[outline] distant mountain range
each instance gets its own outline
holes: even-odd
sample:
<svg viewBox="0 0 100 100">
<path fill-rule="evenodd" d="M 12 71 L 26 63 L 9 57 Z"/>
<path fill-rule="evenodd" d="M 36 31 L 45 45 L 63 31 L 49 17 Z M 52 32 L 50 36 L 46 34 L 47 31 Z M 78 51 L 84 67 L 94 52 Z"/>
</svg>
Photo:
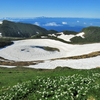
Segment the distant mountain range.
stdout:
<svg viewBox="0 0 100 100">
<path fill-rule="evenodd" d="M 43 17 L 28 18 L 9 18 L 11 17 L 0 18 L 0 21 L 5 20 L 13 21 L 14 22 L 18 22 L 25 23 L 34 24 L 44 28 L 47 30 L 55 30 L 59 32 L 66 30 L 80 32 L 83 28 L 91 26 L 100 26 L 100 19 L 94 18 L 74 18 L 60 17 L 47 17 L 41 16 Z"/>
</svg>

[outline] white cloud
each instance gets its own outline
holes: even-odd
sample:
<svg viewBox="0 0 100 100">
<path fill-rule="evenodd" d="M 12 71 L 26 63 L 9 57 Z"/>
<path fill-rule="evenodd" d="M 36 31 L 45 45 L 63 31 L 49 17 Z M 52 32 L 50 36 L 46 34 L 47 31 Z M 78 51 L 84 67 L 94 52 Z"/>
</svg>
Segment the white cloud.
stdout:
<svg viewBox="0 0 100 100">
<path fill-rule="evenodd" d="M 38 26 L 41 25 L 37 22 L 33 23 Z"/>
<path fill-rule="evenodd" d="M 55 23 L 57 22 L 52 22 L 44 24 L 44 26 L 60 26 L 62 25 Z"/>
<path fill-rule="evenodd" d="M 78 19 L 77 22 L 79 23 Z"/>
<path fill-rule="evenodd" d="M 63 25 L 67 24 L 67 22 L 62 22 Z"/>
<path fill-rule="evenodd" d="M 84 24 L 86 24 L 85 21 Z"/>
</svg>

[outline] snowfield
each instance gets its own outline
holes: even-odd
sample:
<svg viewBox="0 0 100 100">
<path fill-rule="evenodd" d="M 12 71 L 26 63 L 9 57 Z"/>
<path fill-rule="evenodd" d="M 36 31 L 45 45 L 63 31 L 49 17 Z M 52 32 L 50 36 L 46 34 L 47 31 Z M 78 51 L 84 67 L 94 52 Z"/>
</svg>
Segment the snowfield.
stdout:
<svg viewBox="0 0 100 100">
<path fill-rule="evenodd" d="M 28 67 L 33 68 L 39 69 L 37 68 L 42 69 L 53 69 L 60 66 L 61 67 L 68 67 L 76 69 L 90 69 L 98 67 L 100 67 L 100 56 L 96 56 L 98 57 L 89 58 L 74 60 L 61 60 L 47 61 L 43 62 L 45 63 L 40 63 L 36 65 L 31 65 Z"/>
<path fill-rule="evenodd" d="M 62 39 L 66 41 L 71 42 L 71 40 L 70 39 L 74 37 L 79 36 L 83 38 L 85 38 L 84 35 L 86 33 L 82 32 L 81 32 L 75 35 L 71 35 L 70 33 L 70 35 L 66 35 L 62 32 L 61 32 L 57 34 L 60 34 L 60 36 L 56 37 Z"/>
<path fill-rule="evenodd" d="M 0 57 L 2 57 L 6 59 L 17 61 L 29 61 L 44 60 L 44 63 L 40 63 L 37 65 L 31 65 L 28 67 L 37 68 L 43 68 L 52 69 L 58 66 L 65 66 L 75 68 L 84 69 L 88 69 L 100 66 L 100 60 L 99 62 L 100 56 L 95 57 L 91 58 L 84 59 L 72 60 L 57 60 L 51 61 L 50 59 L 65 57 L 76 56 L 86 54 L 97 51 L 100 51 L 100 43 L 89 44 L 79 45 L 75 45 L 63 43 L 59 41 L 48 39 L 28 39 L 26 40 L 14 41 L 14 44 L 1 49 L 0 50 Z M 38 47 L 41 46 L 47 46 L 57 48 L 61 51 L 60 52 L 56 51 L 47 51 L 41 48 Z"/>
<path fill-rule="evenodd" d="M 4 22 L 0 21 L 0 25 L 1 24 Z"/>
</svg>

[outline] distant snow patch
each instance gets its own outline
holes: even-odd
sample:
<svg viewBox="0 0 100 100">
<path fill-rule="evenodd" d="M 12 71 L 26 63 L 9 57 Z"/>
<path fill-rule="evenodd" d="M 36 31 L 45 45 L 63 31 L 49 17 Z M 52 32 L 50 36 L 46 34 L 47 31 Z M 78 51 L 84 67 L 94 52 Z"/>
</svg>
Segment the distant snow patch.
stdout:
<svg viewBox="0 0 100 100">
<path fill-rule="evenodd" d="M 0 33 L 0 37 L 2 37 L 2 33 Z"/>
<path fill-rule="evenodd" d="M 56 37 L 56 35 L 54 34 L 48 34 L 48 36 L 52 36 L 51 37 L 53 36 Z"/>
<path fill-rule="evenodd" d="M 63 32 L 57 34 L 61 34 L 61 35 L 57 37 L 66 41 L 71 42 L 70 39 L 74 37 L 76 35 L 67 35 L 63 34 Z"/>
<path fill-rule="evenodd" d="M 4 22 L 0 21 L 0 25 L 1 24 Z"/>
<path fill-rule="evenodd" d="M 60 35 L 57 37 L 66 41 L 71 42 L 70 39 L 74 37 L 79 36 L 83 38 L 85 38 L 84 35 L 86 33 L 82 32 L 81 32 L 75 35 L 69 34 L 71 35 L 66 35 L 62 32 L 56 34 Z"/>
<path fill-rule="evenodd" d="M 38 30 L 36 33 L 39 34 Z"/>
<path fill-rule="evenodd" d="M 77 36 L 82 36 L 80 37 L 85 38 L 84 35 L 86 33 L 82 32 L 76 35 Z"/>
</svg>

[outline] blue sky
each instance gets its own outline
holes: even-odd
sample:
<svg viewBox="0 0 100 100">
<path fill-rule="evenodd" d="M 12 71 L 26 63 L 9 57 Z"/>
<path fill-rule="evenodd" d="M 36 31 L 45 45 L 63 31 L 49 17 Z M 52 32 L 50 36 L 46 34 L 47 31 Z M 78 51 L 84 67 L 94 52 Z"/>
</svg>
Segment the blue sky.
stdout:
<svg viewBox="0 0 100 100">
<path fill-rule="evenodd" d="M 38 17 L 42 16 L 51 17 L 74 17 L 91 18 L 100 18 L 100 0 L 0 0 L 0 17 Z"/>
</svg>

